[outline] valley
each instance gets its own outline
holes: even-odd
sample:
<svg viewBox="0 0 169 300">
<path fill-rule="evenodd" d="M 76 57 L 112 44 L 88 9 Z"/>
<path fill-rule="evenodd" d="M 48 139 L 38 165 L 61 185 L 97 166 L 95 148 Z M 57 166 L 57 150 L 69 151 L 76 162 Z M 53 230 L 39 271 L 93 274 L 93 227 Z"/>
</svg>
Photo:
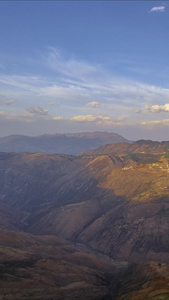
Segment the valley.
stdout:
<svg viewBox="0 0 169 300">
<path fill-rule="evenodd" d="M 63 154 L 29 153 L 0 153 L 0 265 L 1 284 L 0 289 L 0 299 L 61 299 L 144 300 L 168 299 L 169 295 L 169 258 L 168 254 L 169 244 L 169 165 L 168 144 L 155 142 L 139 141 L 129 145 L 130 150 L 124 149 L 124 144 L 113 144 L 74 156 Z"/>
</svg>

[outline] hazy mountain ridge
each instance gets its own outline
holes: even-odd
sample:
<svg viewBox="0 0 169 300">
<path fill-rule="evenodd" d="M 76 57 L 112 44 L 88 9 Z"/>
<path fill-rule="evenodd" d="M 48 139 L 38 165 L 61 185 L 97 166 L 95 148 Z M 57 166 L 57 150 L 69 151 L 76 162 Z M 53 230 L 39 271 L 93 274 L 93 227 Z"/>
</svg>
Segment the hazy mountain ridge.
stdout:
<svg viewBox="0 0 169 300">
<path fill-rule="evenodd" d="M 13 135 L 6 137 L 0 138 L 0 152 L 19 152 L 17 153 L 26 152 L 32 152 L 30 153 L 38 152 L 42 152 L 51 154 L 58 153 L 74 155 L 86 150 L 93 149 L 102 145 L 110 143 L 129 142 L 124 138 L 116 133 L 96 132 L 86 132 L 82 133 L 55 134 L 51 135 L 47 134 L 35 137 L 26 136 L 20 135 Z"/>
</svg>

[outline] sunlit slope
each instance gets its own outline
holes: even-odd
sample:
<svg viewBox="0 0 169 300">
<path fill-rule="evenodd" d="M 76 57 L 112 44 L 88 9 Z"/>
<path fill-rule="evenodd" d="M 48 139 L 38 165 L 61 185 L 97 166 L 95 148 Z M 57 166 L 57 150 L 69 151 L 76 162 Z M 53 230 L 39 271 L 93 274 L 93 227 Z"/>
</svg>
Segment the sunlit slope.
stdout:
<svg viewBox="0 0 169 300">
<path fill-rule="evenodd" d="M 168 153 L 139 153 L 78 156 L 58 155 L 50 155 L 39 153 L 10 154 L 0 153 L 0 198 L 1 216 L 0 225 L 1 287 L 0 292 L 5 299 L 30 299 L 50 299 L 54 297 L 58 299 L 82 299 L 139 300 L 146 299 L 150 300 L 167 299 L 169 292 L 169 259 L 168 255 L 169 243 L 169 163 Z M 99 253 L 108 254 L 109 258 L 103 256 Z"/>
<path fill-rule="evenodd" d="M 169 161 L 166 154 L 150 155 L 143 154 L 127 155 L 114 155 L 86 156 L 48 155 L 40 153 L 34 154 L 8 154 L 2 153 L 0 163 L 1 180 L 0 185 L 0 201 L 21 212 L 20 218 L 16 226 L 18 230 L 22 230 L 37 234 L 51 234 L 65 238 L 73 242 L 80 242 L 96 250 L 107 254 L 116 259 L 135 261 L 155 260 L 169 262 L 168 256 L 169 242 L 168 234 L 169 226 Z"/>
<path fill-rule="evenodd" d="M 104 145 L 98 148 L 91 150 L 86 151 L 80 154 L 85 155 L 94 155 L 113 154 L 122 154 L 127 153 L 125 154 L 132 153 L 149 153 L 153 154 L 153 153 L 157 154 L 157 153 L 161 154 L 169 151 L 169 142 L 167 141 L 161 142 L 157 142 L 149 140 L 140 140 L 133 143 L 128 143 L 124 142 L 115 144 L 110 144 Z"/>
</svg>

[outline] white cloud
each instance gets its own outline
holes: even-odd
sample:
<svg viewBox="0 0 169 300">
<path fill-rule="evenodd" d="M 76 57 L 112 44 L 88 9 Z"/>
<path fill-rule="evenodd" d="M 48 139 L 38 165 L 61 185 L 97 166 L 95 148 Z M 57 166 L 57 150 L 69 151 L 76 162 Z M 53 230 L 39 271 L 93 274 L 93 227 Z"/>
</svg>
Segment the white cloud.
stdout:
<svg viewBox="0 0 169 300">
<path fill-rule="evenodd" d="M 53 117 L 53 120 L 64 120 L 65 118 L 61 116 L 56 116 L 58 117 Z"/>
<path fill-rule="evenodd" d="M 100 103 L 95 101 L 91 102 L 86 104 L 87 106 L 96 108 L 100 106 Z"/>
<path fill-rule="evenodd" d="M 166 105 L 156 105 L 150 106 L 146 105 L 145 108 L 147 110 L 154 113 L 165 112 L 169 112 L 169 104 L 164 104 Z"/>
<path fill-rule="evenodd" d="M 162 119 L 164 120 L 159 120 L 147 121 L 141 122 L 141 125 L 146 125 L 150 126 L 157 125 L 169 125 L 169 119 Z"/>
<path fill-rule="evenodd" d="M 31 107 L 26 109 L 26 111 L 27 111 L 32 114 L 34 114 L 43 115 L 43 116 L 48 114 L 48 110 L 44 110 L 44 109 L 38 106 L 33 106 Z"/>
<path fill-rule="evenodd" d="M 70 119 L 70 120 L 74 121 L 83 122 L 87 122 L 85 121 L 90 122 L 102 120 L 110 120 L 110 117 L 105 117 L 97 115 L 79 115 L 75 116 L 71 118 Z"/>
<path fill-rule="evenodd" d="M 12 121 L 21 121 L 26 123 L 30 123 L 35 122 L 38 120 L 37 116 L 40 116 L 40 120 L 41 118 L 44 122 L 57 121 L 63 121 L 72 122 L 68 124 L 70 124 L 74 122 L 77 122 L 86 124 L 92 122 L 93 124 L 100 125 L 108 126 L 111 125 L 124 124 L 124 122 L 126 118 L 122 116 L 123 117 L 113 118 L 113 119 L 107 116 L 95 115 L 77 115 L 72 117 L 54 116 L 48 114 L 48 111 L 44 110 L 43 108 L 34 106 L 27 109 L 26 108 L 26 112 L 16 113 L 15 113 L 0 111 L 1 118 L 5 120 Z"/>
<path fill-rule="evenodd" d="M 118 124 L 122 125 L 123 124 L 124 126 L 124 122 L 126 119 L 127 118 L 123 116 L 116 118 L 111 118 L 107 116 L 95 115 L 78 115 L 68 118 L 60 116 L 54 117 L 51 119 L 56 120 L 63 120 L 67 121 L 72 122 L 86 123 L 86 124 L 91 122 L 96 125 L 101 125 L 105 126 L 118 125 Z"/>
<path fill-rule="evenodd" d="M 164 12 L 165 8 L 164 6 L 157 6 L 159 7 L 154 7 L 149 11 L 152 12 Z"/>
</svg>

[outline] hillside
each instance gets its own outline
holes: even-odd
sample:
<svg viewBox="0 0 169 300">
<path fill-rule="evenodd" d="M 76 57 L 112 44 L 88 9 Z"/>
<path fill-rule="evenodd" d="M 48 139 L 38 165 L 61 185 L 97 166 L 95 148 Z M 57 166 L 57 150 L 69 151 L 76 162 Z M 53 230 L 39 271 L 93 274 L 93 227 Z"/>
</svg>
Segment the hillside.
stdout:
<svg viewBox="0 0 169 300">
<path fill-rule="evenodd" d="M 35 236 L 19 232 L 4 231 L 0 229 L 0 279 L 0 298 L 2 294 L 3 299 L 13 299 L 17 300 L 24 299 L 42 299 L 46 300 L 53 299 L 79 299 L 102 299 L 109 296 L 110 280 L 117 269 L 120 270 L 125 267 L 119 266 L 107 257 L 101 256 L 81 250 L 62 239 L 57 238 L 53 236 Z"/>
<path fill-rule="evenodd" d="M 114 154 L 122 154 L 141 153 L 160 154 L 164 153 L 165 152 L 169 152 L 169 142 L 167 141 L 161 142 L 157 142 L 149 140 L 140 140 L 133 143 L 121 143 L 104 145 L 96 149 L 91 150 L 80 153 L 80 155 L 95 155 Z"/>
<path fill-rule="evenodd" d="M 64 155 L 50 155 L 39 153 L 35 154 L 0 154 L 0 171 L 1 175 L 0 190 L 0 201 L 23 215 L 18 228 L 35 234 L 52 234 L 69 240 L 73 242 L 79 242 L 108 255 L 115 259 L 128 260 L 136 262 L 142 260 L 157 259 L 168 263 L 167 252 L 169 241 L 166 234 L 169 228 L 168 218 L 169 174 L 168 170 L 169 159 L 162 156 L 152 157 L 153 161 L 144 164 L 130 157 L 122 156 L 80 156 L 76 157 Z"/>
<path fill-rule="evenodd" d="M 10 299 L 9 295 L 15 293 L 15 299 L 30 299 L 32 292 L 36 299 L 42 299 L 42 293 L 46 299 L 51 299 L 55 293 L 59 298 L 68 299 L 70 294 L 72 299 L 83 298 L 85 289 L 87 299 L 122 300 L 127 299 L 132 300 L 141 299 L 155 300 L 159 294 L 164 300 L 169 294 L 169 259 L 168 255 L 169 243 L 168 233 L 169 229 L 169 161 L 168 152 L 159 153 L 152 142 L 152 153 L 144 150 L 139 153 L 133 152 L 126 154 L 83 155 L 75 156 L 59 154 L 29 153 L 0 153 L 0 206 L 1 210 L 0 233 L 0 244 L 2 279 L 1 294 L 6 295 L 4 299 Z M 141 148 L 134 146 L 134 151 L 148 147 L 141 143 Z M 6 290 L 2 285 L 6 281 Z"/>
<path fill-rule="evenodd" d="M 13 135 L 6 137 L 0 138 L 0 152 L 19 152 L 17 153 L 26 152 L 30 152 L 32 153 L 39 152 L 50 153 L 48 154 L 58 153 L 74 155 L 86 150 L 93 149 L 102 145 L 107 144 L 123 142 L 128 142 L 126 139 L 115 133 L 98 132 L 86 133 L 64 134 L 44 135 L 34 137 L 18 135 Z"/>
<path fill-rule="evenodd" d="M 169 282 L 169 266 L 166 264 L 161 264 L 153 262 L 138 265 L 116 262 L 108 257 L 92 251 L 82 245 L 73 245 L 62 239 L 52 236 L 36 236 L 21 232 L 7 231 L 0 230 L 0 279 L 0 296 L 3 299 L 11 299 L 16 300 L 31 299 L 35 300 L 40 299 L 48 300 L 55 299 L 73 300 L 77 299 L 106 300 L 122 300 L 126 299 L 135 300 L 143 300 L 146 294 L 146 300 L 154 300 L 153 296 L 163 295 L 167 297 L 169 292 L 168 284 Z"/>
</svg>

